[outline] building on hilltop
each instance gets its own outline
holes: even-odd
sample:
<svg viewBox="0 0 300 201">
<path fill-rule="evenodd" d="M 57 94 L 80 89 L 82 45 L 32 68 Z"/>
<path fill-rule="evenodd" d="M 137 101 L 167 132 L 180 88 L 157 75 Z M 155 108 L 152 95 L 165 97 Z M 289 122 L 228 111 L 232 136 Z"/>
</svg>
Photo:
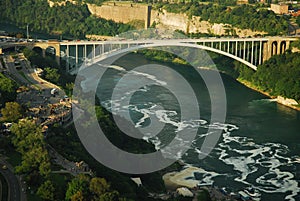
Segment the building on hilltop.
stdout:
<svg viewBox="0 0 300 201">
<path fill-rule="evenodd" d="M 248 4 L 249 2 L 249 0 L 237 0 L 237 4 Z"/>
<path fill-rule="evenodd" d="M 271 6 L 270 11 L 271 9 L 274 13 L 279 14 L 287 14 L 289 13 L 288 9 L 288 5 L 284 4 L 271 4 Z"/>
</svg>

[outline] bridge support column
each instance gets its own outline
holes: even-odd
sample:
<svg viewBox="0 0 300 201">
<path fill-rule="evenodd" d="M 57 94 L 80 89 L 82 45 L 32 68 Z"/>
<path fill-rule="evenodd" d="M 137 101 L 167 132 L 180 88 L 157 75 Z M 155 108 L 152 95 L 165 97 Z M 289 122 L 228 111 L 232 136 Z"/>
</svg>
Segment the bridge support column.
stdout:
<svg viewBox="0 0 300 201">
<path fill-rule="evenodd" d="M 290 41 L 285 41 L 286 43 L 286 49 L 289 49 L 290 45 Z"/>
<path fill-rule="evenodd" d="M 66 71 L 69 72 L 70 70 L 70 64 L 69 51 L 69 45 L 67 45 L 66 48 L 66 58 L 67 56 L 66 65 Z"/>
<path fill-rule="evenodd" d="M 229 54 L 230 50 L 230 42 L 228 40 L 227 47 L 227 51 Z"/>
<path fill-rule="evenodd" d="M 272 42 L 274 41 L 268 41 L 268 42 L 263 44 L 263 59 L 262 63 L 269 59 L 271 57 L 272 47 Z"/>
<path fill-rule="evenodd" d="M 263 55 L 262 51 L 262 47 L 263 45 L 262 41 L 260 41 L 259 46 L 259 65 L 261 65 L 262 59 L 262 53 Z"/>
<path fill-rule="evenodd" d="M 59 66 L 60 64 L 60 60 L 61 56 L 60 52 L 61 50 L 60 49 L 60 45 L 59 44 L 55 47 L 56 51 L 55 53 L 56 53 L 55 57 L 56 55 L 56 61 Z"/>
<path fill-rule="evenodd" d="M 254 41 L 252 41 L 251 48 L 251 64 L 255 63 L 254 62 L 253 60 L 254 58 Z"/>
<path fill-rule="evenodd" d="M 246 41 L 244 41 L 244 48 L 243 55 L 243 59 L 246 60 Z"/>
<path fill-rule="evenodd" d="M 75 48 L 75 68 L 79 67 L 78 66 L 78 46 L 76 43 Z"/>
<path fill-rule="evenodd" d="M 257 66 L 258 62 L 258 57 L 257 59 L 258 56 L 258 52 L 259 54 L 258 49 L 259 51 L 259 45 L 257 45 L 255 46 L 254 57 L 254 65 Z"/>
<path fill-rule="evenodd" d="M 87 54 L 87 45 L 85 43 L 84 48 L 84 57 L 83 55 L 84 59 L 85 63 L 86 63 L 88 55 Z"/>
<path fill-rule="evenodd" d="M 235 41 L 235 56 L 237 56 L 238 52 L 238 43 L 239 42 Z"/>
<path fill-rule="evenodd" d="M 92 60 L 94 60 L 95 56 L 96 48 L 94 43 L 93 46 L 93 56 Z"/>
</svg>

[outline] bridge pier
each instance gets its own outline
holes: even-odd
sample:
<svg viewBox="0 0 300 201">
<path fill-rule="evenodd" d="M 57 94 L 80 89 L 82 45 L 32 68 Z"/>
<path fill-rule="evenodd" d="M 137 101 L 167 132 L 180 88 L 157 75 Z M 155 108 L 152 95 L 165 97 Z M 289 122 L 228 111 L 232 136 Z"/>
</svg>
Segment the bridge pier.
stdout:
<svg viewBox="0 0 300 201">
<path fill-rule="evenodd" d="M 279 38 L 278 39 L 274 38 L 276 39 L 270 40 L 264 44 L 264 48 L 263 61 L 264 62 L 270 58 L 270 57 L 274 55 L 283 54 L 288 48 L 289 50 L 291 40 L 283 40 Z"/>
<path fill-rule="evenodd" d="M 38 42 L 40 43 L 33 43 L 31 46 L 32 50 L 34 47 L 38 47 L 42 49 L 42 55 L 45 59 L 46 55 L 46 49 L 50 47 L 53 47 L 55 50 L 55 59 L 58 65 L 60 65 L 60 56 L 61 58 L 60 52 L 61 48 L 60 47 L 60 43 L 58 42 L 40 42 L 42 43 Z"/>
</svg>

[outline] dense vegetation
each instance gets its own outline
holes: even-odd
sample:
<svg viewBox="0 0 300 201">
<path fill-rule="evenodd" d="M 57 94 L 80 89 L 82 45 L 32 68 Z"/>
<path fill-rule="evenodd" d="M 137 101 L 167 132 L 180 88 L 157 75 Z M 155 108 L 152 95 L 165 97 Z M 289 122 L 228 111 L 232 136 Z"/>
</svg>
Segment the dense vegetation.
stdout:
<svg viewBox="0 0 300 201">
<path fill-rule="evenodd" d="M 66 200 L 76 201 L 79 200 L 85 201 L 89 200 L 100 201 L 108 201 L 119 200 L 126 201 L 126 199 L 121 198 L 120 200 L 118 191 L 112 190 L 110 189 L 110 185 L 104 178 L 100 178 L 96 177 L 90 178 L 90 176 L 86 175 L 78 175 L 78 176 L 71 180 L 68 184 L 68 188 L 66 194 Z"/>
<path fill-rule="evenodd" d="M 6 102 L 5 105 L 5 107 L 1 108 L 1 112 L 2 116 L 0 119 L 0 121 L 7 122 L 17 122 L 23 115 L 23 108 L 16 102 Z"/>
<path fill-rule="evenodd" d="M 0 74 L 0 103 L 1 105 L 8 101 L 12 101 L 15 100 L 16 96 L 16 94 L 17 84 L 12 80 L 6 77 L 1 73 Z"/>
<path fill-rule="evenodd" d="M 297 100 L 299 103 L 300 99 L 300 53 L 294 53 L 288 52 L 281 55 L 277 55 L 270 58 L 270 59 L 260 66 L 258 66 L 258 70 L 254 73 L 252 70 L 243 68 L 240 73 L 240 77 L 249 81 L 258 87 L 260 90 L 268 92 L 272 95 L 276 96 L 279 95 Z"/>
<path fill-rule="evenodd" d="M 222 5 L 204 4 L 200 4 L 196 2 L 195 3 L 167 4 L 161 4 L 156 7 L 159 8 L 163 8 L 169 12 L 180 13 L 186 13 L 189 17 L 194 16 L 200 16 L 202 20 L 207 20 L 213 23 L 224 23 L 229 24 L 235 27 L 243 29 L 250 29 L 254 31 L 263 31 L 268 33 L 271 35 L 277 35 L 286 34 L 288 30 L 288 22 L 285 18 L 281 16 L 277 16 L 274 12 L 264 9 L 257 10 L 255 7 L 248 5 L 243 5 L 232 8 L 227 7 Z"/>
<path fill-rule="evenodd" d="M 38 189 L 37 191 L 43 196 L 53 197 L 54 189 L 52 182 L 50 180 L 51 165 L 50 161 L 50 157 L 46 148 L 46 144 L 43 135 L 41 126 L 37 125 L 34 120 L 25 119 L 21 119 L 16 123 L 12 125 L 11 130 L 12 134 L 11 138 L 11 142 L 18 152 L 22 154 L 22 159 L 21 163 L 15 169 L 17 174 L 25 174 L 25 179 L 29 185 L 33 187 Z M 44 200 L 49 200 L 48 198 Z"/>
<path fill-rule="evenodd" d="M 139 175 L 143 183 L 144 187 L 137 187 L 130 179 L 130 175 L 121 174 L 102 165 L 91 156 L 90 156 L 81 143 L 78 137 L 74 126 L 71 126 L 66 129 L 57 125 L 51 128 L 51 134 L 49 136 L 47 141 L 66 158 L 73 161 L 85 161 L 93 171 L 97 177 L 104 178 L 111 183 L 112 189 L 115 189 L 123 196 L 133 200 L 152 200 L 147 197 L 147 191 L 158 192 L 164 192 L 164 186 L 159 172 L 145 175 Z M 110 114 L 110 113 L 100 106 L 96 106 L 96 112 L 99 120 L 99 124 L 110 141 L 121 149 L 134 153 L 138 152 L 141 153 L 153 151 L 154 147 L 142 140 L 137 140 L 129 137 L 121 132 L 114 123 Z"/>
<path fill-rule="evenodd" d="M 69 36 L 77 38 L 84 38 L 86 34 L 110 35 L 111 36 L 128 30 L 132 28 L 130 25 L 122 24 L 92 16 L 85 4 L 77 4 L 75 5 L 67 2 L 65 6 L 58 6 L 50 7 L 46 0 L 34 1 L 36 0 L 23 0 L 17 1 L 9 0 L 5 0 L 0 8 L 0 20 L 7 23 L 7 22 L 15 24 L 23 29 L 28 25 L 31 30 L 66 36 Z"/>
</svg>

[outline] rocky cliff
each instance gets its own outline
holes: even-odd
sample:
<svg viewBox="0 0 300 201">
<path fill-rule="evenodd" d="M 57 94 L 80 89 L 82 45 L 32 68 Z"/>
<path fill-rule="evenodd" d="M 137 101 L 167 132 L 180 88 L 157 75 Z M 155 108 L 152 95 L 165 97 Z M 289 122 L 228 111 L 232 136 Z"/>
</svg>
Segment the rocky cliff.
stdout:
<svg viewBox="0 0 300 201">
<path fill-rule="evenodd" d="M 181 30 L 187 33 L 209 33 L 217 35 L 237 35 L 241 37 L 253 36 L 259 34 L 266 34 L 263 32 L 255 32 L 248 29 L 242 29 L 234 28 L 228 24 L 221 24 L 211 23 L 207 21 L 203 21 L 200 17 L 194 16 L 190 19 L 186 14 L 180 13 L 181 14 L 174 13 L 170 13 L 164 10 L 154 10 L 149 6 L 145 4 L 138 4 L 127 2 L 105 2 L 100 6 L 92 4 L 87 4 L 89 11 L 94 15 L 106 19 L 113 20 L 119 22 L 127 23 L 135 20 L 139 20 L 145 23 L 145 28 L 149 28 L 154 22 L 157 28 L 161 28 L 175 30 Z M 60 5 L 64 5 L 68 1 L 72 3 L 77 3 L 73 0 L 66 0 L 66 1 L 55 4 Z M 51 0 L 48 0 L 49 5 L 53 7 L 54 3 Z"/>
<path fill-rule="evenodd" d="M 170 13 L 164 10 L 156 11 L 158 10 L 152 10 L 151 15 L 151 24 L 155 23 L 157 28 L 167 28 L 177 30 L 175 29 L 181 30 L 187 33 L 210 33 L 218 35 L 231 35 L 235 34 L 242 37 L 249 36 L 253 36 L 257 34 L 264 34 L 264 32 L 254 32 L 248 29 L 242 29 L 234 28 L 228 24 L 221 24 L 211 23 L 207 21 L 202 21 L 200 17 L 194 15 L 190 20 L 186 14 L 182 14 Z"/>
</svg>

